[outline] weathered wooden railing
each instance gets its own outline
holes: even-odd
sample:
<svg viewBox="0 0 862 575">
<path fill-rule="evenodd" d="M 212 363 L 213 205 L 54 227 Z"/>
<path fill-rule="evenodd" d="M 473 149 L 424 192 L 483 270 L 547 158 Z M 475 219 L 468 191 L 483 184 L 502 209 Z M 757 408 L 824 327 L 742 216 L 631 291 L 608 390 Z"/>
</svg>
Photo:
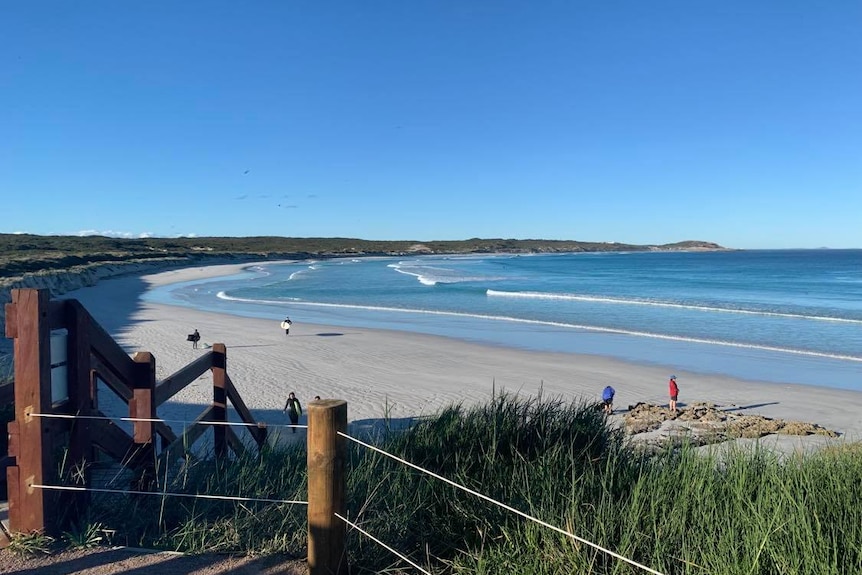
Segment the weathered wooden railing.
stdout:
<svg viewBox="0 0 862 575">
<path fill-rule="evenodd" d="M 139 488 L 149 488 L 158 461 L 181 457 L 208 429 L 213 428 L 215 455 L 223 458 L 229 449 L 241 454 L 245 447 L 231 427 L 212 423 L 227 423 L 227 402 L 231 404 L 260 448 L 266 441 L 266 428 L 258 426 L 227 373 L 225 345 L 216 344 L 199 358 L 161 381 L 156 380 L 155 358 L 148 352 L 139 352 L 130 357 L 75 299 L 51 301 L 47 290 L 18 289 L 12 291 L 12 302 L 6 305 L 6 336 L 14 339 L 15 369 L 14 394 L 15 420 L 9 424 L 9 454 L 15 461 L 7 470 L 10 531 L 23 533 L 55 529 L 58 518 L 57 509 L 63 498 L 31 487 L 54 480 L 59 463 L 53 460 L 59 447 L 68 447 L 66 468 L 75 470 L 76 482 L 87 487 L 90 483 L 89 470 L 97 449 L 135 472 Z M 179 437 L 158 419 L 157 408 L 207 371 L 212 371 L 213 401 Z M 127 404 L 129 418 L 133 419 L 131 435 L 103 415 L 99 408 L 98 388 L 100 381 Z M 75 494 L 68 503 L 86 506 L 86 495 Z M 62 419 L 42 415 L 97 416 Z M 158 435 L 162 440 L 159 446 L 155 440 Z"/>
<path fill-rule="evenodd" d="M 229 425 L 211 425 L 215 423 L 227 423 L 227 402 L 231 404 L 260 448 L 266 441 L 267 429 L 257 425 L 226 370 L 226 347 L 216 343 L 210 351 L 161 381 L 156 380 L 155 358 L 149 352 L 139 352 L 130 357 L 75 299 L 51 301 L 47 290 L 12 289 L 12 303 L 6 305 L 6 336 L 14 339 L 15 369 L 14 394 L 15 420 L 9 424 L 9 454 L 15 462 L 7 469 L 10 533 L 57 531 L 60 509 L 87 506 L 87 492 L 61 495 L 33 487 L 57 479 L 56 447 L 68 447 L 66 467 L 73 469 L 76 482 L 85 487 L 90 485 L 90 465 L 97 449 L 135 471 L 139 489 L 150 489 L 157 463 L 181 456 L 209 429 L 213 430 L 215 456 L 225 457 L 229 448 L 239 454 L 245 446 Z M 329 399 L 308 404 L 308 563 L 310 575 L 345 575 L 348 571 L 345 550 L 345 524 L 335 514 L 345 514 L 345 478 L 346 446 L 339 434 L 347 429 L 347 402 Z M 157 417 L 158 408 L 209 369 L 213 376 L 213 401 L 179 437 Z M 129 418 L 134 420 L 131 436 L 102 414 L 98 405 L 98 383 L 102 383 L 127 404 Z M 92 417 L 54 418 L 41 415 L 96 416 Z M 155 441 L 158 435 L 166 445 L 160 448 Z M 51 335 L 64 329 L 67 333 Z"/>
</svg>

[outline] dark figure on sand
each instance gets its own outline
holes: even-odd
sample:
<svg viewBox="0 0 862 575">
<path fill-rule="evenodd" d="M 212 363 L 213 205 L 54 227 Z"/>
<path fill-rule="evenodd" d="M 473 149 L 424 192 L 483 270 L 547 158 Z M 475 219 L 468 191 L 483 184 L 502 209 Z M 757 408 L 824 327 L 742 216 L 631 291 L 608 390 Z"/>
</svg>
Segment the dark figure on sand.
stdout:
<svg viewBox="0 0 862 575">
<path fill-rule="evenodd" d="M 671 411 L 676 412 L 677 410 L 677 403 L 679 391 L 679 388 L 677 384 L 675 375 L 671 375 L 669 381 L 669 392 L 670 398 L 669 407 Z"/>
<path fill-rule="evenodd" d="M 283 410 L 283 413 L 287 413 L 292 425 L 294 426 L 298 424 L 299 418 L 302 413 L 302 408 L 300 402 L 295 396 L 294 392 L 290 392 Z M 296 427 L 292 427 L 292 432 L 296 434 Z"/>
<path fill-rule="evenodd" d="M 193 333 L 188 335 L 187 337 L 187 341 L 191 341 L 192 343 L 193 349 L 197 349 L 198 347 L 198 343 L 200 339 L 200 335 L 197 329 L 195 329 Z"/>
<path fill-rule="evenodd" d="M 615 391 L 612 386 L 609 385 L 604 388 L 602 395 L 602 404 L 604 413 L 610 415 L 613 411 L 613 402 Z"/>
<path fill-rule="evenodd" d="M 281 326 L 285 331 L 285 335 L 289 335 L 290 328 L 292 324 L 291 318 L 287 317 L 281 322 Z"/>
</svg>

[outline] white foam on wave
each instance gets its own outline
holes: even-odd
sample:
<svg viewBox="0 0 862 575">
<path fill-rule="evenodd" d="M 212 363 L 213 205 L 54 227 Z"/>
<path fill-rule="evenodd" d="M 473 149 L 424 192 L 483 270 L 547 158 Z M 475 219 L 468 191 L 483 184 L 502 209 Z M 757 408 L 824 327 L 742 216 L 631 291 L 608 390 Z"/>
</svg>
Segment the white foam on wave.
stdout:
<svg viewBox="0 0 862 575">
<path fill-rule="evenodd" d="M 556 327 L 655 339 L 688 343 L 693 343 L 765 351 L 862 363 L 862 357 L 796 349 L 703 338 L 698 338 L 604 327 L 502 316 L 445 311 L 400 308 L 384 306 L 371 306 L 301 301 L 297 299 L 285 300 L 258 300 L 229 296 L 222 291 L 217 294 L 217 298 L 233 301 L 263 305 L 282 305 L 288 303 L 293 307 L 298 305 L 310 307 L 317 307 L 414 314 L 455 317 Z"/>
<path fill-rule="evenodd" d="M 225 291 L 219 291 L 216 295 L 217 298 L 227 301 L 231 301 L 243 303 L 247 303 L 269 305 L 278 305 L 287 302 L 296 302 L 301 300 L 298 298 L 285 298 L 281 300 L 265 300 L 246 298 L 242 298 L 228 295 Z"/>
<path fill-rule="evenodd" d="M 537 292 L 507 292 L 488 289 L 486 295 L 494 297 L 505 297 L 516 298 L 562 300 L 629 305 L 636 305 L 693 310 L 697 311 L 730 313 L 774 317 L 857 324 L 862 325 L 862 320 L 847 318 L 841 318 L 826 316 L 819 316 L 743 309 L 685 304 L 647 300 L 629 299 L 571 294 L 564 294 Z"/>
<path fill-rule="evenodd" d="M 242 268 L 242 271 L 247 274 L 252 274 L 259 278 L 265 277 L 273 275 L 268 266 L 260 265 L 250 265 Z"/>
<path fill-rule="evenodd" d="M 437 268 L 429 266 L 421 266 L 401 262 L 393 264 L 389 264 L 388 267 L 399 273 L 415 277 L 422 285 L 433 286 L 439 283 L 447 284 L 451 284 L 467 282 L 490 281 L 497 281 L 504 278 L 499 278 L 484 276 L 471 276 L 457 275 L 457 271 L 446 268 Z"/>
<path fill-rule="evenodd" d="M 393 269 L 397 272 L 403 274 L 411 276 L 416 277 L 419 282 L 424 285 L 430 286 L 434 286 L 437 284 L 437 280 L 432 279 L 422 274 L 405 270 L 396 264 L 392 264 L 388 266 Z"/>
</svg>

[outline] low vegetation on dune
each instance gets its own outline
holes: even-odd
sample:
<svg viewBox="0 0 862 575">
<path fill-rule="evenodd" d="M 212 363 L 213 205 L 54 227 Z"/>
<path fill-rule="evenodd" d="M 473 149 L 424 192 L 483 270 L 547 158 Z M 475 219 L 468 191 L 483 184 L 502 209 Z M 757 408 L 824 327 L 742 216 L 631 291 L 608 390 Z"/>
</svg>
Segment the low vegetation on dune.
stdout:
<svg viewBox="0 0 862 575">
<path fill-rule="evenodd" d="M 114 238 L 99 236 L 45 236 L 26 234 L 0 234 L 0 278 L 50 270 L 61 270 L 94 263 L 109 263 L 137 260 L 171 259 L 204 261 L 219 258 L 296 258 L 377 255 L 485 253 L 509 252 L 514 253 L 683 250 L 688 249 L 718 250 L 722 248 L 713 242 L 689 241 L 660 245 L 636 245 L 613 243 L 554 240 L 484 239 L 477 238 L 451 241 L 384 241 L 347 238 L 296 238 L 273 236 L 245 237 Z"/>
<path fill-rule="evenodd" d="M 862 555 L 862 449 L 853 446 L 822 451 L 802 457 L 779 457 L 762 450 L 730 451 L 714 456 L 698 454 L 694 448 L 682 444 L 652 454 L 630 447 L 624 434 L 591 406 L 549 398 L 524 398 L 503 394 L 478 407 L 452 406 L 404 431 L 382 432 L 368 441 L 388 452 L 577 536 L 572 538 L 349 441 L 348 519 L 434 573 L 625 574 L 646 572 L 588 545 L 587 540 L 664 574 L 838 574 L 859 572 Z M 139 496 L 132 500 L 94 493 L 90 515 L 75 529 L 84 533 L 94 525 L 113 533 L 113 543 L 197 552 L 282 553 L 302 558 L 306 544 L 305 507 L 296 504 L 216 501 Z M 164 489 L 175 492 L 221 494 L 270 499 L 304 500 L 306 488 L 305 445 L 293 444 L 221 466 L 204 460 L 189 464 Z M 402 572 L 413 568 L 367 537 L 351 529 L 348 536 L 349 554 L 356 573 Z"/>
</svg>

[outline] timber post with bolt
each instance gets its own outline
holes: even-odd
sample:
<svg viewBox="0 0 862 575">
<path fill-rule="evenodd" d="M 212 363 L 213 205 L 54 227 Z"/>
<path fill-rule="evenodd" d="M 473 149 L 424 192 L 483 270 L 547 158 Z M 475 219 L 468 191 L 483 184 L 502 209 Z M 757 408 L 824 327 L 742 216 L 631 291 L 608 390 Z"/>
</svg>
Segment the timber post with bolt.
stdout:
<svg viewBox="0 0 862 575">
<path fill-rule="evenodd" d="M 347 575 L 348 567 L 345 546 L 346 524 L 334 514 L 345 515 L 346 502 L 345 493 L 346 440 L 337 433 L 347 431 L 347 403 L 342 400 L 319 400 L 308 403 L 308 449 L 307 457 L 308 473 L 308 566 L 310 575 Z"/>
<path fill-rule="evenodd" d="M 51 383 L 50 332 L 48 316 L 50 295 L 47 289 L 12 289 L 12 303 L 6 305 L 6 337 L 14 338 L 15 374 L 14 379 L 15 421 L 9 423 L 9 455 L 15 457 L 15 464 L 7 469 L 10 526 L 19 532 L 29 533 L 50 530 L 53 524 L 44 492 L 32 485 L 43 483 L 52 476 L 52 434 L 49 422 L 37 415 L 51 411 Z"/>
</svg>

